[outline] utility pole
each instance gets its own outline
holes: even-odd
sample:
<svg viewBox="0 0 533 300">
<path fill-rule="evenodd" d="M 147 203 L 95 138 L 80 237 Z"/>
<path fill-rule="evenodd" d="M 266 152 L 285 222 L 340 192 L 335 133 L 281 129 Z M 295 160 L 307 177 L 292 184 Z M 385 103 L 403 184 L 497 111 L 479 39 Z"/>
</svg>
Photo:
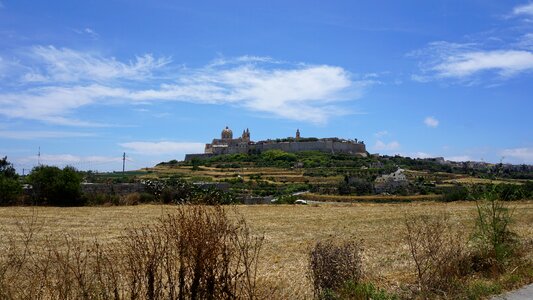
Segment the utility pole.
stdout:
<svg viewBox="0 0 533 300">
<path fill-rule="evenodd" d="M 126 154 L 124 151 L 123 155 L 123 159 L 122 157 L 123 163 L 122 174 L 124 177 L 125 173 L 125 166 Z"/>
<path fill-rule="evenodd" d="M 38 152 L 38 166 L 42 165 L 41 164 L 40 161 L 41 152 L 40 154 L 40 147 L 39 145 Z"/>
</svg>

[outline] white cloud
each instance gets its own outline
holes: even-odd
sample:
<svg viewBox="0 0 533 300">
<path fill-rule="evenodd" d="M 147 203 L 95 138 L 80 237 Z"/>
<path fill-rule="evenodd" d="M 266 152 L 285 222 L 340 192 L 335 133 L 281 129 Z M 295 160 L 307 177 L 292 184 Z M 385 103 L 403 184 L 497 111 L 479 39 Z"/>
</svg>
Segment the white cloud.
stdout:
<svg viewBox="0 0 533 300">
<path fill-rule="evenodd" d="M 388 143 L 386 143 L 380 140 L 378 140 L 374 146 L 374 150 L 383 151 L 391 151 L 396 150 L 400 148 L 400 143 L 396 141 L 392 141 Z"/>
<path fill-rule="evenodd" d="M 433 67 L 433 70 L 437 72 L 438 76 L 443 77 L 467 77 L 479 72 L 492 70 L 497 71 L 501 76 L 508 77 L 517 74 L 521 72 L 533 70 L 533 53 L 521 50 L 497 50 L 495 51 L 485 51 L 469 52 L 447 57 L 444 61 Z"/>
<path fill-rule="evenodd" d="M 76 132 L 54 131 L 22 131 L 4 130 L 0 130 L 0 138 L 28 140 L 36 139 L 57 138 L 85 137 L 94 136 L 94 133 Z"/>
<path fill-rule="evenodd" d="M 57 49 L 53 46 L 37 46 L 32 48 L 29 54 L 32 59 L 40 65 L 40 68 L 24 75 L 27 80 L 34 81 L 73 82 L 82 80 L 101 81 L 116 79 L 143 80 L 150 76 L 152 72 L 170 63 L 170 58 L 160 58 L 156 59 L 150 54 L 136 57 L 135 61 L 127 63 L 119 62 L 114 58 L 108 58 L 102 57 L 96 54 L 81 52 L 66 48 Z"/>
<path fill-rule="evenodd" d="M 374 135 L 375 137 L 380 138 L 388 135 L 390 133 L 386 130 L 381 130 L 383 131 L 376 132 Z"/>
<path fill-rule="evenodd" d="M 533 148 L 529 148 L 523 147 L 525 148 L 516 148 L 506 149 L 501 152 L 501 156 L 502 155 L 507 158 L 512 158 L 510 159 L 515 160 L 521 163 L 525 163 L 529 164 L 533 163 Z"/>
<path fill-rule="evenodd" d="M 434 117 L 433 116 L 429 116 L 424 119 L 424 123 L 426 126 L 435 128 L 436 127 L 439 125 L 439 121 Z"/>
<path fill-rule="evenodd" d="M 122 160 L 121 156 L 114 157 L 106 156 L 81 156 L 70 154 L 41 154 L 41 156 L 34 155 L 20 158 L 14 160 L 15 163 L 22 165 L 30 165 L 35 166 L 39 160 L 42 165 L 66 166 L 68 165 L 73 166 L 79 169 L 89 169 L 100 168 L 114 164 L 118 165 Z"/>
<path fill-rule="evenodd" d="M 57 124 L 79 126 L 93 126 L 97 124 L 72 117 L 79 108 L 91 105 L 106 105 L 110 103 L 147 103 L 161 101 L 176 101 L 209 104 L 232 105 L 273 117 L 316 123 L 325 123 L 332 117 L 351 113 L 347 108 L 342 106 L 342 102 L 357 99 L 367 87 L 377 82 L 373 80 L 353 80 L 352 75 L 341 67 L 325 65 L 283 64 L 268 57 L 246 56 L 211 64 L 206 67 L 193 69 L 182 69 L 171 68 L 169 59 L 161 58 L 157 59 L 150 55 L 138 56 L 135 62 L 124 63 L 115 59 L 64 48 L 58 49 L 52 46 L 46 47 L 32 47 L 31 56 L 36 67 L 32 66 L 31 71 L 22 73 L 18 91 L 0 93 L 0 114 L 10 118 L 19 118 L 37 120 Z M 139 80 L 137 84 L 131 84 L 130 79 Z"/>
<path fill-rule="evenodd" d="M 421 70 L 421 74 L 414 74 L 410 76 L 414 81 L 425 82 L 437 79 L 446 79 L 471 80 L 474 76 L 479 75 L 495 73 L 502 79 L 511 77 L 526 72 L 533 71 L 533 52 L 528 51 L 527 45 L 529 37 L 527 35 L 522 38 L 522 45 L 516 44 L 510 45 L 518 49 L 511 48 L 494 50 L 488 50 L 482 49 L 478 44 L 463 44 L 443 42 L 434 42 L 429 44 L 427 48 L 409 53 L 410 56 L 421 58 L 420 66 Z"/>
<path fill-rule="evenodd" d="M 163 85 L 158 90 L 145 90 L 133 94 L 132 98 L 138 100 L 175 100 L 201 103 L 232 104 L 242 106 L 252 111 L 265 112 L 271 115 L 289 119 L 319 123 L 324 123 L 332 116 L 346 114 L 346 111 L 332 104 L 333 103 L 359 97 L 362 89 L 373 83 L 369 81 L 354 82 L 343 68 L 325 65 L 300 67 L 289 69 L 276 69 L 272 70 L 258 67 L 254 65 L 245 65 L 227 69 L 202 69 L 185 78 L 178 84 Z"/>
<path fill-rule="evenodd" d="M 140 141 L 136 142 L 131 142 L 118 144 L 122 147 L 128 151 L 131 151 L 135 153 L 146 155 L 178 154 L 191 153 L 199 153 L 203 152 L 205 145 L 204 143 L 188 142 L 173 142 L 169 141 L 155 142 L 143 142 Z"/>
<path fill-rule="evenodd" d="M 533 33 L 526 33 L 528 34 L 524 34 L 515 45 L 517 47 L 521 49 L 523 49 L 531 51 L 533 50 Z"/>
<path fill-rule="evenodd" d="M 412 154 L 411 157 L 416 158 L 430 158 L 434 157 L 434 156 L 428 153 L 422 152 L 416 152 Z"/>
<path fill-rule="evenodd" d="M 120 88 L 111 88 L 100 85 L 94 84 L 87 86 L 59 87 L 55 86 L 38 88 L 31 89 L 17 93 L 12 93 L 0 94 L 0 114 L 10 118 L 17 118 L 37 120 L 55 124 L 75 126 L 97 126 L 98 124 L 65 117 L 79 107 L 90 105 L 108 98 L 118 98 L 128 96 L 128 91 Z"/>
<path fill-rule="evenodd" d="M 97 32 L 90 28 L 85 28 L 84 31 L 86 33 L 90 36 L 92 37 L 90 38 L 96 39 L 100 36 L 99 35 Z"/>
<path fill-rule="evenodd" d="M 513 13 L 516 15 L 529 15 L 533 16 L 533 3 L 529 3 L 527 4 L 521 5 L 516 7 L 513 9 Z"/>
</svg>

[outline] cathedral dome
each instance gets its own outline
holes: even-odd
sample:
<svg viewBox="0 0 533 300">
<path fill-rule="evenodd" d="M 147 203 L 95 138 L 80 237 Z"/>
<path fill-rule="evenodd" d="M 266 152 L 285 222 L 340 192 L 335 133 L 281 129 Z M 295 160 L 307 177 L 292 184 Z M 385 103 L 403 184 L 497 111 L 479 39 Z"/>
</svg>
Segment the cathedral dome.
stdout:
<svg viewBox="0 0 533 300">
<path fill-rule="evenodd" d="M 230 130 L 228 126 L 226 126 L 225 130 L 224 128 L 221 134 L 221 138 L 224 139 L 232 139 L 233 137 L 233 133 L 231 129 Z"/>
</svg>

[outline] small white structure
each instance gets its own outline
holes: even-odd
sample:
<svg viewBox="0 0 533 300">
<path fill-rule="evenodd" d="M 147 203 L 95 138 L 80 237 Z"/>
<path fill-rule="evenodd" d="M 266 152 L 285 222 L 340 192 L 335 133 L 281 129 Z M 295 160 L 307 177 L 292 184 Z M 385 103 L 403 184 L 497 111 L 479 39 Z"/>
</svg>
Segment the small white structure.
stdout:
<svg viewBox="0 0 533 300">
<path fill-rule="evenodd" d="M 403 187 L 407 187 L 409 183 L 403 169 L 399 168 L 398 170 L 390 174 L 379 177 L 375 180 L 374 185 L 375 191 L 378 193 L 392 193 Z"/>
</svg>

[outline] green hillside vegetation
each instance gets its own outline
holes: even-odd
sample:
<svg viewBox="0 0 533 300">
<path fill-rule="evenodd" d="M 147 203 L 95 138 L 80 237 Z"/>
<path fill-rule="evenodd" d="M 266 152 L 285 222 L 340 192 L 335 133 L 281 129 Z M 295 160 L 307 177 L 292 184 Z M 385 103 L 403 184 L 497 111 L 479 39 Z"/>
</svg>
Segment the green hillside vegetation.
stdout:
<svg viewBox="0 0 533 300">
<path fill-rule="evenodd" d="M 531 166 L 509 166 L 501 164 L 484 164 L 473 167 L 466 163 L 445 163 L 429 159 L 416 159 L 398 156 L 379 156 L 357 157 L 346 154 L 332 154 L 315 151 L 289 153 L 278 150 L 271 150 L 262 153 L 221 155 L 203 159 L 197 159 L 187 162 L 170 161 L 161 163 L 152 168 L 145 169 L 145 174 L 138 177 L 163 180 L 178 178 L 189 181 L 228 182 L 231 186 L 231 191 L 236 193 L 263 196 L 271 195 L 278 196 L 304 191 L 310 192 L 314 195 L 331 196 L 356 196 L 384 196 L 388 199 L 392 196 L 416 196 L 427 195 L 431 197 L 418 197 L 418 199 L 436 199 L 433 195 L 439 195 L 440 199 L 447 201 L 477 199 L 483 193 L 490 189 L 494 189 L 499 192 L 504 200 L 529 199 L 533 197 L 533 172 Z M 408 181 L 407 185 L 385 193 L 379 193 L 374 187 L 376 178 L 393 172 L 402 168 Z"/>
</svg>

